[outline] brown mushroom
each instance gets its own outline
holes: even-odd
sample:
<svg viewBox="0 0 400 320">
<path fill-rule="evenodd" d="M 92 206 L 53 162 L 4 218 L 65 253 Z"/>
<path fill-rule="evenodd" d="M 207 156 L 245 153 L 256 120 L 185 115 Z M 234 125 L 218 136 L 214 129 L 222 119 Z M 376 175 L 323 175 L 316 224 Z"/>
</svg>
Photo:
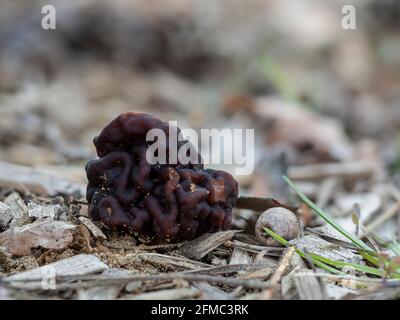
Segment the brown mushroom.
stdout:
<svg viewBox="0 0 400 320">
<path fill-rule="evenodd" d="M 150 164 L 146 158 L 146 151 L 150 144 L 146 139 L 146 135 L 150 129 L 161 129 L 168 137 L 169 124 L 147 114 L 130 112 L 122 114 L 108 124 L 94 141 L 99 159 L 88 162 L 86 169 L 88 180 L 87 199 L 90 204 L 89 212 L 92 219 L 99 220 L 105 225 L 114 229 L 136 233 L 142 238 L 159 239 L 166 241 L 188 240 L 207 232 L 213 232 L 230 227 L 232 210 L 238 195 L 238 184 L 228 172 L 205 169 L 201 163 L 182 163 Z M 177 146 L 182 145 L 186 141 L 177 141 Z"/>
</svg>

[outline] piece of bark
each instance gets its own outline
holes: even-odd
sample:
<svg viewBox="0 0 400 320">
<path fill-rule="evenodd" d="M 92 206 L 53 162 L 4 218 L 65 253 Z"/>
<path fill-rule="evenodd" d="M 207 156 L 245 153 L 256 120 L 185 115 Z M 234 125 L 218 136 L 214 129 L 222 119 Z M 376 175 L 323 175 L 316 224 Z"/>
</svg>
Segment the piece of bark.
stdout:
<svg viewBox="0 0 400 320">
<path fill-rule="evenodd" d="M 10 207 L 12 218 L 8 227 L 21 226 L 30 221 L 28 211 L 29 213 L 29 211 L 27 206 L 23 200 L 17 192 L 13 192 L 4 199 L 4 204 Z"/>
<path fill-rule="evenodd" d="M 126 285 L 125 290 L 126 292 L 131 293 L 133 292 L 141 289 L 143 284 L 142 281 L 134 281 L 130 282 Z"/>
<path fill-rule="evenodd" d="M 0 300 L 10 300 L 12 299 L 11 296 L 10 290 L 8 288 L 2 287 L 0 285 Z"/>
<path fill-rule="evenodd" d="M 235 241 L 228 241 L 225 245 L 225 246 L 234 248 L 237 247 L 249 252 L 256 253 L 262 252 L 263 250 L 265 255 L 274 256 L 280 257 L 285 249 L 286 248 L 280 247 L 268 247 L 264 246 L 245 243 L 237 240 L 233 240 Z"/>
<path fill-rule="evenodd" d="M 219 284 L 233 287 L 242 286 L 246 288 L 259 289 L 264 289 L 269 286 L 267 283 L 253 280 L 246 280 L 238 279 L 233 277 L 213 276 L 205 274 L 197 274 L 178 272 L 164 273 L 157 274 L 137 274 L 125 276 L 121 276 L 105 277 L 101 275 L 87 275 L 61 276 L 57 277 L 58 282 L 57 285 L 57 290 L 66 290 L 86 288 L 90 288 L 99 284 L 103 285 L 107 284 L 128 283 L 134 281 L 174 281 L 179 279 L 191 282 L 206 282 L 212 284 Z M 38 276 L 25 281 L 27 282 L 34 282 L 42 280 L 43 276 Z M 11 282 L 6 279 L 3 280 L 8 284 Z M 14 280 L 13 283 L 20 282 Z"/>
<path fill-rule="evenodd" d="M 46 285 L 50 283 L 51 288 L 51 281 L 55 281 L 58 276 L 79 276 L 92 274 L 101 272 L 109 267 L 96 256 L 84 254 L 81 254 L 65 259 L 28 271 L 16 274 L 5 278 L 5 280 L 10 287 L 32 290 L 41 290 L 46 289 Z M 55 287 L 52 289 L 57 289 L 57 285 L 55 282 Z"/>
<path fill-rule="evenodd" d="M 272 268 L 276 268 L 278 264 L 278 263 L 275 258 L 273 258 L 266 256 L 267 251 L 265 250 L 263 250 L 258 253 L 254 259 L 254 264 L 259 264 L 268 266 Z"/>
<path fill-rule="evenodd" d="M 11 259 L 11 255 L 5 250 L 3 249 L 5 248 L 0 247 L 0 271 L 8 271 L 12 263 Z"/>
<path fill-rule="evenodd" d="M 86 289 L 78 290 L 78 294 L 77 299 L 80 300 L 111 300 L 116 299 L 123 288 L 125 284 L 114 284 L 116 285 L 109 284 L 111 285 L 98 286 Z M 102 275 L 111 277 L 116 276 L 122 276 L 132 274 L 130 271 L 122 269 L 116 269 L 111 268 L 105 269 L 102 273 Z"/>
<path fill-rule="evenodd" d="M 292 247 L 288 247 L 290 248 L 287 248 L 279 263 L 278 267 L 271 278 L 271 283 L 273 286 L 279 284 L 283 276 L 289 272 L 290 272 L 292 258 L 295 253 L 295 249 Z"/>
<path fill-rule="evenodd" d="M 343 262 L 360 264 L 364 264 L 362 256 L 353 252 L 353 250 L 347 249 L 331 243 L 314 235 L 307 235 L 307 236 L 296 239 L 290 241 L 291 244 L 295 246 L 300 250 L 319 255 L 326 258 Z"/>
<path fill-rule="evenodd" d="M 294 274 L 298 272 L 298 271 L 302 269 L 300 266 L 296 266 L 298 267 L 293 268 L 289 273 L 282 277 L 281 284 L 281 294 L 283 299 L 286 300 L 293 300 L 298 299 L 299 295 L 295 284 L 294 278 Z"/>
<path fill-rule="evenodd" d="M 228 294 L 217 287 L 211 285 L 205 282 L 200 282 L 202 283 L 196 283 L 192 286 L 196 288 L 200 291 L 200 299 L 205 300 L 229 300 L 233 299 L 232 295 Z"/>
<path fill-rule="evenodd" d="M 49 249 L 61 249 L 67 247 L 73 240 L 73 233 L 70 231 L 77 226 L 65 222 L 52 220 L 38 220 L 33 223 L 20 227 L 11 228 L 0 234 L 0 246 L 3 246 L 10 253 L 16 256 L 24 256 L 32 254 L 31 249 L 34 248 L 41 247 Z"/>
<path fill-rule="evenodd" d="M 38 219 L 43 219 L 48 218 L 52 220 L 54 220 L 59 213 L 63 210 L 61 206 L 57 204 L 58 205 L 42 205 L 31 202 L 29 203 L 28 204 L 28 213 L 29 217 L 32 217 Z"/>
<path fill-rule="evenodd" d="M 185 244 L 181 247 L 172 252 L 175 254 L 181 255 L 194 260 L 199 260 L 201 259 L 216 248 L 232 238 L 239 231 L 235 230 L 230 230 L 226 231 L 222 231 L 211 234 L 205 234 Z"/>
<path fill-rule="evenodd" d="M 380 286 L 375 289 L 375 290 L 368 292 L 362 294 L 355 297 L 349 297 L 354 299 L 355 300 L 397 300 L 400 294 L 400 287 L 398 286 L 392 288 L 388 288 L 384 286 Z"/>
<path fill-rule="evenodd" d="M 236 273 L 243 271 L 244 272 L 250 272 L 259 270 L 268 267 L 270 267 L 269 264 L 226 264 L 228 265 L 223 265 L 193 270 L 184 271 L 184 273 L 200 274 L 217 275 L 224 275 Z"/>
<path fill-rule="evenodd" d="M 194 288 L 180 288 L 176 289 L 160 290 L 159 291 L 143 293 L 137 295 L 125 296 L 124 299 L 139 300 L 170 300 L 189 299 L 197 297 L 199 294 L 199 290 Z"/>
<path fill-rule="evenodd" d="M 56 175 L 46 173 L 36 169 L 24 166 L 12 164 L 4 161 L 0 161 L 0 187 L 6 187 L 15 189 L 23 192 L 27 189 L 33 193 L 38 194 L 43 194 L 53 196 L 61 194 L 62 195 L 81 197 L 85 195 L 85 186 Z"/>
<path fill-rule="evenodd" d="M 173 267 L 185 270 L 195 270 L 197 269 L 211 267 L 211 265 L 207 264 L 184 257 L 165 255 L 157 253 L 139 253 L 133 254 L 126 255 L 126 258 L 130 258 L 139 259 L 144 261 L 149 262 L 155 265 L 167 267 Z"/>
<path fill-rule="evenodd" d="M 253 258 L 245 251 L 241 249 L 236 247 L 233 252 L 230 259 L 229 264 L 232 265 L 242 264 L 244 265 L 253 263 Z M 242 274 L 245 272 L 243 271 L 238 271 L 238 274 Z"/>
<path fill-rule="evenodd" d="M 249 264 L 253 263 L 253 258 L 245 251 L 237 247 L 236 247 L 233 252 L 230 259 L 229 264 Z"/>
<path fill-rule="evenodd" d="M 292 275 L 294 278 L 294 282 L 300 298 L 302 300 L 321 300 L 325 299 L 325 293 L 321 287 L 320 283 L 314 274 L 313 270 L 304 270 L 299 271 Z"/>
<path fill-rule="evenodd" d="M 266 267 L 259 270 L 244 273 L 237 278 L 241 279 L 245 279 L 249 280 L 253 279 L 254 280 L 265 280 L 269 278 L 272 274 L 274 270 L 274 269 L 270 267 Z"/>
<path fill-rule="evenodd" d="M 100 228 L 96 225 L 89 219 L 85 217 L 82 216 L 78 218 L 81 223 L 87 227 L 87 228 L 92 234 L 95 238 L 105 240 L 107 239 L 107 236 L 102 232 Z"/>
<path fill-rule="evenodd" d="M 321 226 L 312 228 L 306 228 L 306 231 L 316 235 L 332 243 L 342 246 L 346 248 L 357 248 L 355 245 L 350 242 L 349 241 L 345 236 L 338 232 L 338 231 L 328 224 L 326 224 Z"/>
<path fill-rule="evenodd" d="M 0 229 L 7 229 L 9 225 L 13 218 L 13 215 L 10 207 L 2 202 L 0 202 Z"/>
<path fill-rule="evenodd" d="M 355 290 L 332 284 L 328 284 L 325 286 L 326 292 L 326 293 L 329 299 L 339 300 L 344 298 L 349 295 L 356 295 L 358 294 L 357 290 Z"/>
<path fill-rule="evenodd" d="M 278 266 L 274 272 L 270 280 L 271 287 L 268 288 L 261 293 L 261 299 L 267 299 L 265 300 L 275 299 L 279 297 L 281 293 L 281 281 L 284 275 L 290 272 L 291 268 L 291 262 L 293 255 L 295 255 L 295 247 L 288 247 L 285 251 L 279 262 Z"/>
</svg>

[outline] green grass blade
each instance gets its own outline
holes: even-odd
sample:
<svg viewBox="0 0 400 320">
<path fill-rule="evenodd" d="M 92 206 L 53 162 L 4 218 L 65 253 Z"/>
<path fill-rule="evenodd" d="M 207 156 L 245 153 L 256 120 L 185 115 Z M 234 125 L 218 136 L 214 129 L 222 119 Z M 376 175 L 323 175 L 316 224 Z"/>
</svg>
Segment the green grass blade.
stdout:
<svg viewBox="0 0 400 320">
<path fill-rule="evenodd" d="M 331 217 L 315 204 L 300 190 L 297 187 L 287 176 L 283 176 L 284 179 L 293 190 L 301 199 L 302 201 L 315 211 L 318 215 L 339 232 L 359 247 L 367 250 L 372 251 L 372 249 L 366 244 L 355 236 L 344 229 Z"/>
<path fill-rule="evenodd" d="M 380 269 L 362 265 L 340 261 L 334 260 L 312 253 L 307 253 L 295 247 L 296 252 L 302 257 L 310 260 L 317 266 L 329 272 L 337 274 L 346 274 L 337 269 L 339 268 L 350 267 L 357 271 L 373 275 L 382 277 L 387 275 L 385 271 Z M 266 227 L 264 227 L 265 232 L 283 245 L 286 246 L 292 246 L 289 242 L 271 230 Z M 400 274 L 396 274 L 392 277 L 396 278 L 400 277 Z"/>
<path fill-rule="evenodd" d="M 321 261 L 314 258 L 294 246 L 294 247 L 296 251 L 302 258 L 310 260 L 314 263 L 313 264 L 327 271 L 332 273 L 341 275 L 345 275 L 346 274 L 342 272 Z M 265 232 L 283 245 L 287 247 L 292 245 L 286 240 L 268 228 L 264 227 Z"/>
<path fill-rule="evenodd" d="M 350 267 L 357 271 L 361 272 L 378 276 L 386 276 L 386 272 L 385 271 L 380 269 L 362 265 L 351 263 L 340 261 L 332 260 L 328 258 L 326 258 L 322 256 L 311 253 L 309 253 L 310 256 L 324 263 L 332 266 L 337 268 Z"/>
<path fill-rule="evenodd" d="M 360 250 L 360 251 L 357 252 L 367 261 L 374 265 L 379 266 L 381 265 L 381 261 L 378 257 L 377 258 L 375 253 L 375 255 L 365 251 Z"/>
</svg>

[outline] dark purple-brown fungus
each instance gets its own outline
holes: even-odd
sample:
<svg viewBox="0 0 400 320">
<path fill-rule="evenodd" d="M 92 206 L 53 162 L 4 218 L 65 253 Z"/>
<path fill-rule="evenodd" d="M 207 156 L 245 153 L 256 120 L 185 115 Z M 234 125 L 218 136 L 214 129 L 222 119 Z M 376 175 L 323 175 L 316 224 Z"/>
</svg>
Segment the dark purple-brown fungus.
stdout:
<svg viewBox="0 0 400 320">
<path fill-rule="evenodd" d="M 202 162 L 184 164 L 180 163 L 150 164 L 146 157 L 146 150 L 153 142 L 146 141 L 147 132 L 153 128 L 162 130 L 167 137 L 166 150 L 169 155 L 169 124 L 147 114 L 130 112 L 121 114 L 104 128 L 94 141 L 99 159 L 91 161 L 85 166 L 88 178 L 87 197 L 91 219 L 100 221 L 110 228 L 135 233 L 145 239 L 170 241 L 190 240 L 204 233 L 230 228 L 232 209 L 238 195 L 238 184 L 228 172 L 204 169 Z M 176 143 L 178 148 L 186 143 L 177 139 Z M 175 127 L 175 132 L 179 134 L 180 129 Z M 196 157 L 201 160 L 198 153 Z"/>
</svg>

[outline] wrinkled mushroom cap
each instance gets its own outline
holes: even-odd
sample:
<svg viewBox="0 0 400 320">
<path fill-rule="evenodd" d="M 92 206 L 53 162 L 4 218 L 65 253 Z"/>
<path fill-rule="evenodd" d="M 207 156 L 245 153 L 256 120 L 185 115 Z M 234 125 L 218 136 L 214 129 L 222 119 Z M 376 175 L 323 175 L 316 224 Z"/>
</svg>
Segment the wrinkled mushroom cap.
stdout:
<svg viewBox="0 0 400 320">
<path fill-rule="evenodd" d="M 161 239 L 165 241 L 180 240 L 188 240 L 207 232 L 213 232 L 230 227 L 232 210 L 238 195 L 238 184 L 228 172 L 205 169 L 201 163 L 149 164 L 146 158 L 146 151 L 150 143 L 146 139 L 147 132 L 154 128 L 161 129 L 169 138 L 169 124 L 150 115 L 132 112 L 122 114 L 108 124 L 94 141 L 99 159 L 89 162 L 86 166 L 88 180 L 87 199 L 90 204 L 89 212 L 92 219 L 101 221 L 105 225 L 113 229 L 131 232 L 150 239 Z M 177 142 L 178 148 L 186 142 Z M 179 128 L 174 128 L 179 132 Z"/>
</svg>

